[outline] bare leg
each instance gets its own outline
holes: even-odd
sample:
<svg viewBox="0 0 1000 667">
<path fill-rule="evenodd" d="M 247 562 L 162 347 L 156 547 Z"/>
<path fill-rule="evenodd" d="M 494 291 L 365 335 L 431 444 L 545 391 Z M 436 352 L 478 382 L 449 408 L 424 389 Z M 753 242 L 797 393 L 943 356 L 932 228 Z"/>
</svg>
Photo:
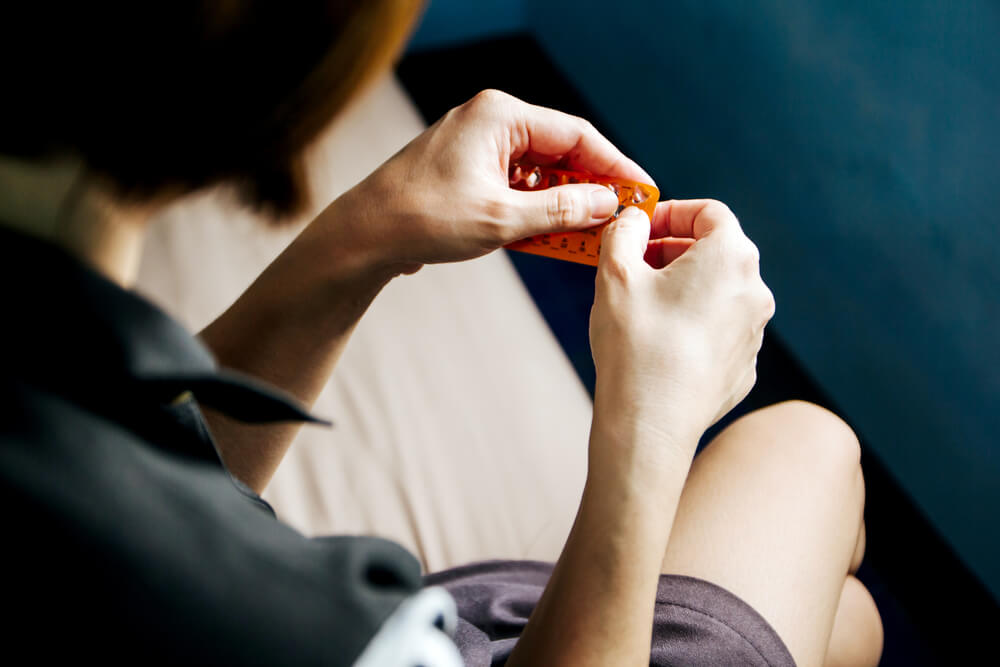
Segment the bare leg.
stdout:
<svg viewBox="0 0 1000 667">
<path fill-rule="evenodd" d="M 848 576 L 844 583 L 838 608 L 826 657 L 825 667 L 875 667 L 880 660 L 883 644 L 883 630 L 880 617 L 872 597 L 862 583 L 852 576 Z"/>
<path fill-rule="evenodd" d="M 695 460 L 682 497 L 663 565 L 663 572 L 694 576 L 719 584 L 744 599 L 768 620 L 785 642 L 800 667 L 819 667 L 825 663 L 828 647 L 840 651 L 840 644 L 830 645 L 836 618 L 848 635 L 860 624 L 871 625 L 878 612 L 855 618 L 865 606 L 856 603 L 859 584 L 851 583 L 846 595 L 845 581 L 863 553 L 864 484 L 860 467 L 860 449 L 854 433 L 834 414 L 806 402 L 787 402 L 751 413 L 728 427 Z"/>
</svg>

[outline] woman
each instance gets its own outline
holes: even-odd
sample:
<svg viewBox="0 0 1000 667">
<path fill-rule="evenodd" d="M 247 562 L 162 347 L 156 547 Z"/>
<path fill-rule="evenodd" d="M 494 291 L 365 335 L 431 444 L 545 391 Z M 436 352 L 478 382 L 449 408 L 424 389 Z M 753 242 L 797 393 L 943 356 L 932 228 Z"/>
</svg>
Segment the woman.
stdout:
<svg viewBox="0 0 1000 667">
<path fill-rule="evenodd" d="M 422 665 L 455 653 L 430 621 L 449 612 L 444 601 L 416 591 L 427 582 L 451 591 L 462 617 L 454 638 L 468 664 L 876 664 L 882 645 L 877 610 L 853 573 L 864 551 L 863 488 L 854 434 L 831 414 L 803 403 L 774 406 L 735 422 L 691 464 L 700 434 L 747 394 L 773 299 L 759 276 L 757 252 L 725 205 L 706 200 L 662 202 L 652 220 L 629 208 L 605 230 L 590 332 L 597 377 L 587 482 L 574 527 L 554 567 L 528 563 L 482 563 L 421 578 L 414 558 L 389 542 L 364 538 L 306 539 L 275 521 L 259 497 L 303 420 L 364 311 L 386 283 L 425 264 L 472 259 L 533 233 L 582 229 L 609 219 L 618 203 L 602 188 L 576 184 L 528 194 L 507 188 L 508 163 L 522 157 L 632 180 L 652 180 L 584 121 L 489 90 L 453 111 L 320 214 L 230 309 L 200 334 L 206 349 L 154 307 L 129 293 L 147 220 L 164 205 L 204 188 L 223 184 L 276 221 L 304 206 L 301 153 L 362 86 L 391 62 L 417 13 L 416 3 L 383 0 L 363 3 L 165 3 L 152 9 L 68 8 L 56 17 L 27 8 L 3 20 L 13 31 L 6 63 L 24 63 L 13 73 L 0 138 L 0 199 L 8 328 L 0 461 L 4 498 L 12 505 L 9 599 L 22 611 L 11 635 L 49 659 L 89 653 L 156 662 L 390 664 L 382 651 L 402 650 Z M 647 240 L 667 237 L 660 256 L 646 256 Z M 406 632 L 422 610 L 433 612 L 415 633 Z"/>
</svg>

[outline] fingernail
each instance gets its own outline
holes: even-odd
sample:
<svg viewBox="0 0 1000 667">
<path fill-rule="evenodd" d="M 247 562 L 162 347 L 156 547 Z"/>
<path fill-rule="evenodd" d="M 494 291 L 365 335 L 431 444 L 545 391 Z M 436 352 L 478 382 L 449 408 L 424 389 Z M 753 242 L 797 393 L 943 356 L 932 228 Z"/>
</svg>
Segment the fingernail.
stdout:
<svg viewBox="0 0 1000 667">
<path fill-rule="evenodd" d="M 608 189 L 602 186 L 592 189 L 589 194 L 589 199 L 592 220 L 599 221 L 608 220 L 615 212 L 618 205 L 618 197 Z"/>
<path fill-rule="evenodd" d="M 644 214 L 642 210 L 637 207 L 633 206 L 628 206 L 619 214 L 618 218 L 632 217 Z"/>
</svg>

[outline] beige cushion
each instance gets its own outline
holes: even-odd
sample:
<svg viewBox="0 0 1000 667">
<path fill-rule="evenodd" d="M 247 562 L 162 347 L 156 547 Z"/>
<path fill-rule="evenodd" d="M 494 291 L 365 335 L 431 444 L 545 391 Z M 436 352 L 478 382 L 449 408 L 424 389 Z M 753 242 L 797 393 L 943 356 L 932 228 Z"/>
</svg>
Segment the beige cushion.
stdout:
<svg viewBox="0 0 1000 667">
<path fill-rule="evenodd" d="M 383 291 L 357 328 L 334 375 L 316 403 L 315 411 L 336 421 L 334 429 L 304 427 L 266 493 L 281 518 L 308 534 L 373 534 L 393 538 L 417 553 L 428 571 L 487 558 L 555 558 L 569 530 L 584 479 L 591 404 L 589 398 L 507 258 L 499 252 L 471 262 L 426 267 L 417 274 L 397 279 Z M 138 281 L 139 289 L 196 331 L 215 318 L 289 241 L 300 226 L 278 232 L 263 230 L 255 219 L 218 193 L 183 202 L 165 213 L 152 229 Z M 326 202 L 358 181 L 423 129 L 422 121 L 396 81 L 390 76 L 370 89 L 318 143 L 311 155 L 311 174 L 318 202 Z"/>
</svg>

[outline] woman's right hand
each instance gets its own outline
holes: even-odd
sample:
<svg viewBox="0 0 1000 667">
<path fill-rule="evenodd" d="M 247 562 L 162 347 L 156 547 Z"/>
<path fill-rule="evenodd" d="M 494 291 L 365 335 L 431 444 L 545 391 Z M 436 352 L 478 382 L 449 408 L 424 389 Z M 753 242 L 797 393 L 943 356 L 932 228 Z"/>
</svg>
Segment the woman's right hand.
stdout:
<svg viewBox="0 0 1000 667">
<path fill-rule="evenodd" d="M 673 521 L 701 432 L 744 397 L 755 381 L 755 359 L 774 306 L 772 295 L 759 277 L 757 248 L 745 237 L 731 211 L 716 201 L 669 201 L 658 205 L 652 223 L 639 209 L 629 208 L 605 228 L 598 269 L 596 297 L 591 319 L 591 343 L 598 374 L 590 439 L 588 475 L 578 514 L 558 563 L 509 661 L 508 665 L 648 665 L 656 588 Z"/>
<path fill-rule="evenodd" d="M 693 449 L 702 433 L 746 396 L 756 381 L 756 357 L 762 342 L 764 326 L 774 314 L 774 297 L 759 275 L 759 250 L 744 234 L 734 214 L 722 203 L 711 200 L 678 200 L 659 203 L 652 223 L 638 208 L 627 208 L 604 232 L 590 327 L 591 345 L 597 371 L 595 415 L 629 420 L 630 427 L 653 433 L 654 440 L 681 443 Z M 648 462 L 655 452 L 645 452 L 641 458 Z"/>
</svg>

